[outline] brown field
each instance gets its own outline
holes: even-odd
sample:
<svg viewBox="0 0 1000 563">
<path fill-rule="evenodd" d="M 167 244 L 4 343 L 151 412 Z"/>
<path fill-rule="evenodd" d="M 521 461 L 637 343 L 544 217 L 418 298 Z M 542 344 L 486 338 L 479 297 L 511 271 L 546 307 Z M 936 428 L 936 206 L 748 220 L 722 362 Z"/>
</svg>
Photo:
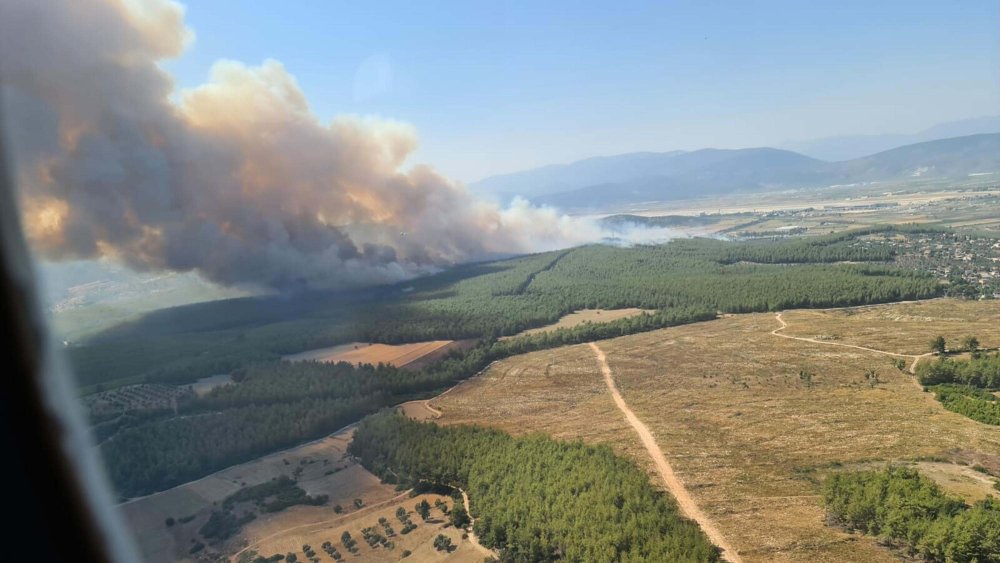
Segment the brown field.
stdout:
<svg viewBox="0 0 1000 563">
<path fill-rule="evenodd" d="M 283 357 L 287 361 L 349 362 L 356 365 L 365 364 L 371 364 L 375 365 L 382 363 L 399 367 L 405 366 L 439 350 L 453 343 L 453 341 L 443 340 L 396 345 L 355 342 L 332 347 L 308 351 Z"/>
<path fill-rule="evenodd" d="M 773 314 L 748 314 L 600 342 L 624 400 L 651 431 L 661 449 L 695 501 L 745 561 L 892 561 L 897 556 L 870 538 L 826 526 L 819 493 L 824 475 L 851 465 L 934 459 L 918 466 L 949 489 L 970 498 L 987 493 L 988 475 L 977 485 L 967 468 L 950 462 L 981 465 L 1000 475 L 1000 427 L 986 426 L 946 410 L 880 353 L 776 337 L 770 333 L 779 326 Z M 509 358 L 430 404 L 443 412 L 442 423 L 468 422 L 492 425 L 518 435 L 536 431 L 562 438 L 609 444 L 654 474 L 651 459 L 611 399 L 592 350 L 584 344 Z M 950 339 L 972 332 L 987 346 L 1000 345 L 1000 323 L 995 322 L 1000 303 L 938 300 L 924 303 L 887 305 L 842 311 L 786 311 L 788 335 L 837 335 L 837 341 L 920 355 L 931 338 L 940 332 Z M 871 388 L 863 376 L 869 367 L 878 370 L 881 383 Z M 801 369 L 814 373 L 811 388 L 798 378 Z"/>
<path fill-rule="evenodd" d="M 990 496 L 1000 496 L 993 484 L 997 481 L 993 477 L 967 466 L 948 463 L 932 462 L 919 462 L 915 465 L 923 474 L 933 479 L 937 484 L 950 493 L 961 497 L 970 503 L 978 501 Z"/>
<path fill-rule="evenodd" d="M 562 328 L 571 328 L 587 322 L 596 323 L 608 322 L 639 315 L 645 312 L 650 313 L 655 311 L 635 308 L 609 310 L 595 309 L 585 309 L 573 312 L 560 318 L 558 322 L 541 327 L 526 330 L 514 335 L 500 338 L 505 339 L 551 331 Z"/>
<path fill-rule="evenodd" d="M 890 306 L 874 306 L 827 310 L 799 310 L 784 312 L 783 317 L 788 324 L 785 334 L 857 345 L 882 350 L 910 354 L 922 354 L 930 351 L 930 340 L 938 335 L 943 335 L 951 347 L 957 347 L 964 336 L 973 335 L 979 339 L 981 346 L 992 348 L 1000 346 L 1000 300 L 990 300 L 974 303 L 949 299 L 937 299 L 927 301 L 895 304 Z"/>
<path fill-rule="evenodd" d="M 322 560 L 331 560 L 320 546 L 330 540 L 348 561 L 398 561 L 404 548 L 413 552 L 406 560 L 418 563 L 444 561 L 460 563 L 480 562 L 485 555 L 468 540 L 462 538 L 463 531 L 449 526 L 436 508 L 432 510 L 432 518 L 425 523 L 413 511 L 414 505 L 425 497 L 433 505 L 438 498 L 452 505 L 450 498 L 430 494 L 414 498 L 382 482 L 345 454 L 354 428 L 350 426 L 334 435 L 242 464 L 166 491 L 124 503 L 120 507 L 145 560 L 152 563 L 195 560 L 210 551 L 233 557 L 246 550 L 253 550 L 264 556 L 280 553 L 297 553 L 300 561 L 306 560 L 302 551 L 302 544 L 310 544 Z M 297 483 L 310 495 L 328 494 L 329 502 L 323 506 L 295 506 L 274 514 L 261 513 L 236 536 L 220 544 L 210 545 L 198 555 L 190 556 L 187 551 L 202 539 L 197 532 L 208 519 L 214 505 L 244 486 L 252 486 L 282 475 L 292 476 L 298 468 L 303 469 Z M 370 548 L 363 539 L 361 528 L 376 525 L 380 516 L 386 516 L 396 533 L 394 549 Z M 422 419 L 434 418 L 436 414 L 423 400 L 402 405 L 406 414 Z M 394 513 L 399 506 L 406 508 L 417 528 L 405 536 L 399 533 L 402 526 Z M 450 537 L 457 548 L 450 553 L 437 552 L 432 545 L 433 540 L 440 532 Z M 339 541 L 345 529 L 358 541 L 358 555 L 350 554 Z M 194 515 L 192 520 L 168 528 L 164 523 L 168 516 L 178 520 Z M 353 499 L 362 499 L 363 506 L 356 510 Z M 343 513 L 337 514 L 332 508 L 337 505 L 343 506 Z"/>
<path fill-rule="evenodd" d="M 284 512 L 262 516 L 250 524 L 255 525 L 282 518 L 301 509 L 322 510 L 332 515 L 331 507 L 338 503 L 352 510 L 353 498 L 361 498 L 368 505 L 384 501 L 398 494 L 391 486 L 381 485 L 378 479 L 344 455 L 353 429 L 349 428 L 335 435 L 225 469 L 214 474 L 163 492 L 133 500 L 120 506 L 146 561 L 159 562 L 183 560 L 199 528 L 207 521 L 214 503 L 239 490 L 243 485 L 252 486 L 282 475 L 291 475 L 296 468 L 302 468 L 299 484 L 309 495 L 326 494 L 331 497 L 327 507 L 294 507 Z M 167 528 L 164 523 L 167 517 L 184 518 L 192 515 L 196 516 L 190 522 Z M 239 549 L 232 540 L 227 546 L 211 546 L 228 553 Z"/>
<path fill-rule="evenodd" d="M 484 555 L 476 550 L 469 541 L 462 539 L 463 531 L 446 524 L 447 519 L 438 508 L 432 508 L 430 519 L 425 523 L 414 511 L 415 504 L 425 499 L 433 506 L 436 500 L 446 501 L 450 507 L 453 503 L 450 498 L 437 495 L 420 495 L 412 498 L 404 492 L 389 500 L 338 518 L 329 507 L 293 507 L 271 519 L 251 522 L 245 530 L 244 536 L 252 543 L 249 547 L 265 557 L 277 553 L 299 553 L 299 559 L 303 560 L 302 545 L 309 544 L 323 561 L 331 560 L 320 547 L 326 541 L 333 543 L 345 560 L 370 562 L 381 561 L 397 561 L 401 559 L 403 550 L 409 550 L 413 553 L 405 560 L 419 562 L 445 561 L 454 562 L 481 562 Z M 395 544 L 393 548 L 371 547 L 363 540 L 362 528 L 374 526 L 385 535 L 377 520 L 382 516 L 388 520 L 396 535 L 388 539 Z M 400 505 L 406 509 L 417 528 L 405 536 L 399 533 L 403 525 L 394 514 Z M 450 553 L 436 551 L 431 543 L 439 533 L 450 537 L 457 548 Z M 341 533 L 348 531 L 358 544 L 358 554 L 350 554 L 341 542 Z"/>
</svg>

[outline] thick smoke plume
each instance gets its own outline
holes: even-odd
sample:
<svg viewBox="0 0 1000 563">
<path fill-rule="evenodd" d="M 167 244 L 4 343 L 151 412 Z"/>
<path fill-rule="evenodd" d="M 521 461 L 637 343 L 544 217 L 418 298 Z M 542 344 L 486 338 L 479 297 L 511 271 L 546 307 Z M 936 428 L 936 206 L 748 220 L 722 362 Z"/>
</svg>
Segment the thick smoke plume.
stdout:
<svg viewBox="0 0 1000 563">
<path fill-rule="evenodd" d="M 0 13 L 0 84 L 8 146 L 13 149 L 28 239 L 42 256 L 53 259 L 111 257 L 139 270 L 164 269 L 196 272 L 223 285 L 247 283 L 278 288 L 338 288 L 401 280 L 451 263 L 505 253 L 554 248 L 600 237 L 596 228 L 519 201 L 506 210 L 475 199 L 464 188 L 424 166 L 402 169 L 418 143 L 413 129 L 391 121 L 346 117 L 323 124 L 313 115 L 297 82 L 279 62 L 269 60 L 256 67 L 225 61 L 215 64 L 208 84 L 178 94 L 160 62 L 180 55 L 194 36 L 185 26 L 182 7 L 167 1 L 5 0 Z"/>
</svg>

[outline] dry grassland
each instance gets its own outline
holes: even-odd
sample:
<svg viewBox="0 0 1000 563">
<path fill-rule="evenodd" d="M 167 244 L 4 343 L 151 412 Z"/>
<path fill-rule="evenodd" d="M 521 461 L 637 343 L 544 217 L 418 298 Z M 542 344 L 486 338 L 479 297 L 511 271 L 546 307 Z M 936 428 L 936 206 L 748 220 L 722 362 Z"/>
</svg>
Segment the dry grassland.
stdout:
<svg viewBox="0 0 1000 563">
<path fill-rule="evenodd" d="M 783 318 L 789 325 L 783 334 L 862 346 L 880 350 L 909 354 L 922 354 L 930 351 L 930 340 L 938 335 L 944 336 L 950 347 L 957 347 L 964 336 L 973 335 L 979 339 L 981 346 L 992 348 L 1000 346 L 1000 300 L 972 302 L 949 299 L 937 299 L 928 301 L 828 310 L 796 310 L 783 313 Z"/>
<path fill-rule="evenodd" d="M 645 312 L 652 313 L 656 311 L 636 308 L 627 308 L 614 310 L 592 309 L 585 309 L 573 312 L 560 318 L 558 322 L 541 327 L 526 330 L 514 335 L 500 338 L 501 340 L 556 330 L 562 328 L 572 328 L 587 322 L 594 323 L 604 323 L 639 315 Z"/>
<path fill-rule="evenodd" d="M 414 511 L 415 504 L 425 499 L 433 506 L 436 500 L 444 501 L 451 507 L 453 503 L 450 498 L 438 495 L 421 495 L 412 498 L 407 494 L 398 494 L 393 499 L 338 518 L 329 507 L 294 507 L 268 520 L 256 521 L 247 526 L 244 535 L 251 543 L 250 547 L 265 557 L 277 553 L 297 553 L 300 560 L 305 560 L 301 545 L 308 544 L 313 548 L 320 559 L 332 561 L 320 547 L 326 541 L 330 541 L 347 560 L 360 562 L 399 561 L 405 549 L 413 553 L 405 559 L 416 563 L 446 561 L 460 563 L 480 563 L 484 556 L 475 549 L 469 541 L 462 539 L 463 531 L 446 525 L 447 519 L 438 508 L 432 508 L 430 520 L 424 522 Z M 363 538 L 362 528 L 375 527 L 379 533 L 386 535 L 378 521 L 380 517 L 386 518 L 396 535 L 388 539 L 394 543 L 394 548 L 370 547 Z M 406 535 L 401 535 L 402 524 L 395 515 L 398 506 L 406 509 L 417 528 Z M 432 545 L 434 539 L 439 533 L 449 537 L 457 548 L 450 553 L 438 552 Z M 341 542 L 341 534 L 348 531 L 357 543 L 358 554 L 350 554 Z"/>
<path fill-rule="evenodd" d="M 779 326 L 773 314 L 742 315 L 600 342 L 625 401 L 650 430 L 692 496 L 745 561 L 892 561 L 896 556 L 867 537 L 845 533 L 825 525 L 819 492 L 823 476 L 844 466 L 921 459 L 957 460 L 1000 469 L 1000 430 L 947 411 L 889 363 L 889 357 L 873 352 L 779 338 L 770 333 Z M 441 423 L 469 422 L 492 425 L 516 434 L 538 431 L 562 438 L 609 444 L 652 472 L 651 460 L 611 400 L 592 352 L 585 344 L 509 358 L 430 404 L 444 413 Z M 784 313 L 788 334 L 809 336 L 832 334 L 844 342 L 913 354 L 924 353 L 928 341 L 939 332 L 952 339 L 971 332 L 990 347 L 1000 344 L 1000 324 L 994 320 L 1000 308 L 991 303 L 938 300 L 934 302 L 867 307 L 848 312 L 796 311 Z M 872 388 L 863 376 L 869 367 L 879 371 L 881 383 Z M 953 476 L 966 472 L 943 464 L 924 467 Z M 813 374 L 811 387 L 798 376 L 803 370 Z"/>
<path fill-rule="evenodd" d="M 301 523 L 309 519 L 329 519 L 334 515 L 331 507 L 338 504 L 353 512 L 353 499 L 361 498 L 366 505 L 378 504 L 399 494 L 390 486 L 380 484 L 378 479 L 345 455 L 353 428 L 335 435 L 238 465 L 181 486 L 119 505 L 146 561 L 154 563 L 182 560 L 197 539 L 197 531 L 208 519 L 214 504 L 243 487 L 263 483 L 281 475 L 290 475 L 298 468 L 303 468 L 298 484 L 310 495 L 327 494 L 330 498 L 328 505 L 320 507 L 293 507 L 281 513 L 262 515 L 245 528 L 245 533 L 278 521 L 282 527 L 286 522 Z M 166 528 L 165 521 L 168 516 L 178 520 L 194 515 L 191 521 Z M 224 551 L 232 553 L 239 550 L 241 538 L 231 540 Z"/>
<path fill-rule="evenodd" d="M 448 340 L 435 341 L 395 345 L 355 342 L 332 347 L 308 351 L 283 357 L 287 361 L 316 361 L 333 363 L 340 362 L 347 362 L 355 365 L 368 364 L 376 365 L 380 363 L 402 367 L 442 348 L 453 342 Z"/>
<path fill-rule="evenodd" d="M 119 505 L 146 562 L 156 563 L 196 560 L 187 551 L 202 539 L 197 533 L 218 503 L 244 486 L 252 486 L 282 475 L 292 476 L 301 467 L 298 483 L 309 495 L 329 495 L 329 502 L 323 506 L 295 506 L 274 514 L 261 513 L 233 538 L 209 548 L 232 556 L 250 548 L 265 556 L 280 553 L 297 553 L 301 562 L 305 560 L 301 545 L 309 543 L 323 561 L 329 559 L 320 546 L 326 541 L 331 541 L 348 561 L 398 561 L 404 549 L 413 552 L 407 559 L 416 563 L 446 561 L 460 563 L 481 562 L 484 556 L 458 530 L 448 526 L 440 511 L 435 508 L 429 521 L 424 522 L 413 511 L 414 505 L 425 497 L 432 505 L 439 499 L 452 504 L 451 498 L 425 494 L 414 498 L 385 484 L 345 454 L 354 430 L 350 427 L 332 436 L 235 466 L 182 486 Z M 379 517 L 385 517 L 396 532 L 394 549 L 370 548 L 363 538 L 361 528 L 377 525 Z M 402 405 L 405 413 L 419 419 L 435 418 L 436 414 L 421 400 Z M 394 514 L 400 505 L 408 511 L 417 528 L 405 536 L 399 533 L 403 526 Z M 439 532 L 449 537 L 457 548 L 450 553 L 437 552 L 431 544 Z M 358 544 L 358 555 L 350 554 L 339 541 L 344 530 L 350 532 Z M 169 516 L 178 521 L 171 528 L 164 524 Z M 362 499 L 363 507 L 355 508 L 354 499 Z M 333 510 L 336 504 L 344 509 L 340 515 Z M 190 522 L 179 521 L 192 516 Z"/>
<path fill-rule="evenodd" d="M 915 464 L 921 473 L 933 479 L 937 484 L 950 493 L 962 497 L 967 503 L 973 503 L 989 496 L 1000 496 L 994 486 L 996 479 L 968 466 L 950 463 L 932 462 L 919 462 Z"/>
</svg>

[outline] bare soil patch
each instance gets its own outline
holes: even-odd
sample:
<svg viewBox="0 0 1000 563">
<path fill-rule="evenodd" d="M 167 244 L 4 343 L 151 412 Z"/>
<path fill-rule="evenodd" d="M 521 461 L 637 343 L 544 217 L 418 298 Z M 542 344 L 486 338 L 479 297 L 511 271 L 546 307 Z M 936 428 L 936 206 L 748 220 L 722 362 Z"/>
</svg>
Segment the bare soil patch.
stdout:
<svg viewBox="0 0 1000 563">
<path fill-rule="evenodd" d="M 233 380 L 231 374 L 220 374 L 199 379 L 190 385 L 191 390 L 199 397 L 205 396 L 213 389 L 227 385 L 232 384 Z"/>
<path fill-rule="evenodd" d="M 571 328 L 586 323 L 604 323 L 639 315 L 643 313 L 651 313 L 655 311 L 637 308 L 628 308 L 611 310 L 597 309 L 583 309 L 564 316 L 555 323 L 541 327 L 526 330 L 514 335 L 500 338 L 501 340 L 556 330 L 562 328 Z"/>
<path fill-rule="evenodd" d="M 449 345 L 454 341 L 447 340 L 434 341 L 394 345 L 375 343 L 355 342 L 286 356 L 282 359 L 289 361 L 315 361 L 335 363 L 340 362 L 347 362 L 355 365 L 366 364 L 376 365 L 380 363 L 401 367 L 416 361 Z"/>
<path fill-rule="evenodd" d="M 820 493 L 823 476 L 853 464 L 960 458 L 995 459 L 1000 453 L 1000 430 L 945 410 L 912 383 L 912 376 L 893 367 L 886 355 L 860 349 L 774 337 L 771 331 L 778 327 L 773 314 L 750 314 L 650 332 L 599 342 L 623 399 L 646 426 L 695 503 L 710 518 L 744 561 L 895 561 L 895 555 L 869 538 L 826 526 Z M 586 344 L 533 353 L 497 362 L 490 370 L 432 403 L 443 412 L 441 424 L 463 422 L 491 425 L 516 434 L 540 431 L 560 438 L 607 444 L 636 460 L 660 483 L 649 456 L 617 409 Z M 1000 324 L 987 321 L 1000 304 L 946 300 L 927 303 L 878 306 L 871 315 L 834 311 L 788 311 L 786 333 L 807 336 L 837 334 L 837 341 L 876 349 L 918 355 L 950 319 L 966 319 L 959 334 L 973 333 L 988 346 L 1000 341 Z M 869 368 L 878 371 L 880 381 L 873 385 L 864 377 Z M 803 325 L 803 319 L 820 319 L 824 326 Z M 854 338 L 854 334 L 871 329 L 865 338 Z M 812 374 L 808 384 L 799 373 Z"/>
</svg>

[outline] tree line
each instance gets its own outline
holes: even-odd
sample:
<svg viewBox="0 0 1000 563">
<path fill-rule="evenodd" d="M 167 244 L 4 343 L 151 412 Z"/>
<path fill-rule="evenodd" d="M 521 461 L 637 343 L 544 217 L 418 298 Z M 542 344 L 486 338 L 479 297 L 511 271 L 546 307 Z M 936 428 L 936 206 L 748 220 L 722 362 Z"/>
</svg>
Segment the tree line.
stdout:
<svg viewBox="0 0 1000 563">
<path fill-rule="evenodd" d="M 399 414 L 385 412 L 362 420 L 348 449 L 367 469 L 384 478 L 391 475 L 405 483 L 430 481 L 464 489 L 468 492 L 475 531 L 483 544 L 500 551 L 502 561 L 718 561 L 718 552 L 696 524 L 680 516 L 674 500 L 652 486 L 647 475 L 631 462 L 615 455 L 608 446 L 589 446 L 579 442 L 560 442 L 538 434 L 516 438 L 495 430 L 469 426 L 441 426 L 413 421 Z"/>
<path fill-rule="evenodd" d="M 484 340 L 464 353 L 455 353 L 421 370 L 408 370 L 386 365 L 352 365 L 347 363 L 295 362 L 272 361 L 250 366 L 241 373 L 237 384 L 215 388 L 205 396 L 179 404 L 179 417 L 136 417 L 133 426 L 122 428 L 100 445 L 110 477 L 121 495 L 130 496 L 145 494 L 180 484 L 229 466 L 329 434 L 377 410 L 409 400 L 431 396 L 482 370 L 495 360 L 524 352 L 714 318 L 714 312 L 682 308 L 632 317 L 601 324 L 584 324 L 577 327 L 499 341 Z"/>
<path fill-rule="evenodd" d="M 596 245 L 482 264 L 463 265 L 440 274 L 387 287 L 345 292 L 230 300 L 162 311 L 112 330 L 69 350 L 82 384 L 91 386 L 117 381 L 181 383 L 298 352 L 353 341 L 399 343 L 443 339 L 489 338 L 514 334 L 551 323 L 572 311 L 587 308 L 612 309 L 630 307 L 657 309 L 688 307 L 735 313 L 768 311 L 787 308 L 846 306 L 940 296 L 941 286 L 930 276 L 892 266 L 885 249 L 870 247 L 859 237 L 879 229 L 868 229 L 846 234 L 775 241 L 728 242 L 708 239 L 677 239 L 667 244 L 624 248 Z"/>
<path fill-rule="evenodd" d="M 969 360 L 955 360 L 941 355 L 937 361 L 922 364 L 916 369 L 918 381 L 928 390 L 932 392 L 945 408 L 985 424 L 1000 425 L 1000 398 L 989 391 L 1000 389 L 1000 352 L 989 353 L 979 350 L 978 340 L 973 337 L 967 337 L 962 346 L 973 354 Z M 932 343 L 932 348 L 942 355 L 946 351 L 946 344 L 943 337 L 938 336 Z"/>
</svg>

